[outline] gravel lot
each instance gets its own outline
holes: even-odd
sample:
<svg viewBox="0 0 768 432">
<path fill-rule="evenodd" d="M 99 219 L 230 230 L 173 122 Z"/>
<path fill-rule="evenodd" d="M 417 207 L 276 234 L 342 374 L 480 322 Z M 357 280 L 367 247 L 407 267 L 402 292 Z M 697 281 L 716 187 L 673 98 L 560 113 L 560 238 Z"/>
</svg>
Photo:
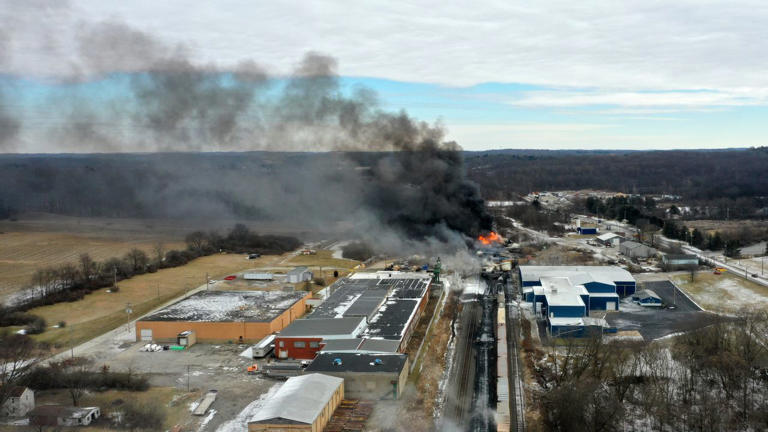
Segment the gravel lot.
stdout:
<svg viewBox="0 0 768 432">
<path fill-rule="evenodd" d="M 244 345 L 216 345 L 198 344 L 185 351 L 140 352 L 145 343 L 135 343 L 106 362 L 112 370 L 131 370 L 149 375 L 152 386 L 174 387 L 182 391 L 198 389 L 204 393 L 212 389 L 218 390 L 218 396 L 207 416 L 200 418 L 200 422 L 207 421 L 199 431 L 215 431 L 219 425 L 236 417 L 250 403 L 269 391 L 278 381 L 247 374 L 245 369 L 254 361 L 238 355 L 248 347 Z M 209 415 L 214 409 L 216 414 Z"/>
</svg>

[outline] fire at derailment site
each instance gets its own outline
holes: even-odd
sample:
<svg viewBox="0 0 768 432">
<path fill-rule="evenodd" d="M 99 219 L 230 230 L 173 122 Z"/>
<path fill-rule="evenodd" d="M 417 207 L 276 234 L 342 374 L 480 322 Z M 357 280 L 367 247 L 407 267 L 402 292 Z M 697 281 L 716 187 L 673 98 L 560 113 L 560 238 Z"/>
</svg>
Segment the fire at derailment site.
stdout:
<svg viewBox="0 0 768 432">
<path fill-rule="evenodd" d="M 768 104 L 765 32 L 768 10 L 742 1 L 651 3 L 476 2 L 471 5 L 410 2 L 218 2 L 189 1 L 0 0 L 0 432 L 47 431 L 298 432 L 620 432 L 768 432 L 768 151 L 763 111 Z"/>
</svg>

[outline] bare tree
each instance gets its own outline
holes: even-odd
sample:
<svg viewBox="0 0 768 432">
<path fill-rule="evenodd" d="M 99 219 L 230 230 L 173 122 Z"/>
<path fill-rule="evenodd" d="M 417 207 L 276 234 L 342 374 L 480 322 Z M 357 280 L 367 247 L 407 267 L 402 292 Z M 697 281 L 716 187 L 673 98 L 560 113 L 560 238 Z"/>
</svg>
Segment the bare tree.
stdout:
<svg viewBox="0 0 768 432">
<path fill-rule="evenodd" d="M 8 398 L 12 389 L 29 371 L 34 357 L 37 353 L 36 345 L 32 339 L 25 335 L 14 334 L 7 331 L 0 332 L 0 406 L 2 406 Z"/>
<path fill-rule="evenodd" d="M 188 245 L 189 249 L 199 254 L 203 252 L 207 244 L 207 236 L 204 232 L 200 231 L 195 231 L 190 233 L 185 237 L 185 241 Z"/>
<path fill-rule="evenodd" d="M 124 258 L 133 274 L 140 274 L 144 273 L 149 262 L 149 259 L 144 251 L 136 248 L 133 248 L 126 254 Z"/>
<path fill-rule="evenodd" d="M 132 431 L 137 430 L 162 430 L 166 415 L 161 404 L 151 403 L 142 403 L 137 401 L 129 400 L 123 405 L 122 412 L 122 426 Z"/>
<path fill-rule="evenodd" d="M 58 278 L 59 290 L 66 290 L 72 288 L 76 283 L 79 277 L 78 269 L 74 264 L 70 263 L 64 263 L 57 268 Z"/>
<path fill-rule="evenodd" d="M 92 259 L 88 253 L 84 253 L 79 256 L 79 273 L 81 280 L 81 284 L 86 287 L 90 287 L 93 281 L 97 274 L 97 266 L 96 262 Z"/>
<path fill-rule="evenodd" d="M 162 241 L 158 241 L 153 247 L 153 257 L 157 268 L 160 268 L 165 257 L 165 253 L 166 251 L 164 243 Z"/>
<path fill-rule="evenodd" d="M 92 373 L 90 369 L 92 362 L 91 360 L 83 357 L 76 357 L 58 363 L 52 364 L 52 369 L 61 371 L 61 383 L 67 390 L 74 406 L 79 406 L 80 399 L 85 393 L 91 381 L 91 377 Z"/>
</svg>

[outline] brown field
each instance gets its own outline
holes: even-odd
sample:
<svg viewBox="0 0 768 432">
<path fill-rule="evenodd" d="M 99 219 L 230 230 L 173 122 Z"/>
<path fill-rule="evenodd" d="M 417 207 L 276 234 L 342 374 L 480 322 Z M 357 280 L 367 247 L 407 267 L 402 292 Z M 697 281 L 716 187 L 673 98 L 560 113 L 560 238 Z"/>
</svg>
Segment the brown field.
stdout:
<svg viewBox="0 0 768 432">
<path fill-rule="evenodd" d="M 87 253 L 97 260 L 104 260 L 109 258 L 122 256 L 133 248 L 138 248 L 150 254 L 157 240 L 141 239 L 118 239 L 86 234 L 71 234 L 55 232 L 4 232 L 0 237 L 0 298 L 27 286 L 35 270 L 46 267 L 71 262 L 76 262 L 80 254 Z M 173 242 L 163 241 L 164 247 L 172 249 L 185 247 L 182 242 Z"/>
<path fill-rule="evenodd" d="M 746 227 L 764 229 L 768 228 L 768 221 L 750 220 L 731 220 L 727 221 L 723 220 L 687 220 L 678 222 L 691 229 L 696 228 L 703 232 L 712 233 L 715 231 L 735 231 Z"/>
<path fill-rule="evenodd" d="M 9 295 L 28 285 L 35 270 L 44 267 L 74 261 L 82 253 L 88 253 L 97 260 L 121 256 L 134 247 L 149 252 L 157 242 L 162 242 L 166 249 L 183 248 L 185 235 L 196 230 L 216 230 L 223 234 L 239 221 L 231 220 L 191 220 L 187 221 L 143 219 L 74 217 L 41 213 L 22 214 L 17 221 L 0 220 L 0 303 Z M 253 230 L 261 233 L 284 234 L 295 234 L 300 227 L 292 227 L 287 224 L 255 222 L 244 223 Z M 328 264 L 321 263 L 312 265 L 336 265 L 343 267 L 348 264 L 344 261 Z M 300 259 L 298 265 L 304 265 Z"/>
<path fill-rule="evenodd" d="M 21 218 L 19 221 L 0 221 L 0 302 L 9 295 L 27 286 L 35 270 L 49 266 L 76 261 L 80 254 L 87 253 L 97 260 L 102 260 L 123 255 L 134 247 L 149 253 L 158 242 L 162 242 L 166 249 L 184 247 L 183 241 L 185 228 L 167 221 L 161 222 L 149 220 L 79 218 L 36 214 Z"/>
<path fill-rule="evenodd" d="M 124 324 L 193 289 L 205 284 L 206 272 L 211 279 L 220 279 L 225 276 L 252 267 L 274 265 L 282 256 L 266 256 L 256 260 L 245 260 L 241 254 L 222 254 L 198 258 L 184 266 L 161 270 L 155 273 L 141 275 L 119 282 L 119 292 L 110 293 L 105 290 L 94 291 L 83 299 L 72 303 L 61 303 L 32 309 L 28 312 L 43 317 L 51 326 L 61 321 L 67 322 L 65 328 L 52 328 L 34 338 L 56 345 L 60 348 L 81 343 Z M 129 302 L 133 313 L 129 316 L 125 311 Z"/>
</svg>

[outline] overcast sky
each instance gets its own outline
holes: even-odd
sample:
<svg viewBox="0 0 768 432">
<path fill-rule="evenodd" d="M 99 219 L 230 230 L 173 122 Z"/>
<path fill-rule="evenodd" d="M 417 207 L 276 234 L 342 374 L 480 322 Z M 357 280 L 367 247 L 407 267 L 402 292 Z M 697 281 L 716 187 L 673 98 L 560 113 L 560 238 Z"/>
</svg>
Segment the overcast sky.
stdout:
<svg viewBox="0 0 768 432">
<path fill-rule="evenodd" d="M 196 61 L 228 68 L 250 58 L 274 74 L 287 74 L 306 51 L 317 51 L 337 58 L 344 84 L 362 84 L 377 90 L 387 109 L 404 109 L 427 122 L 441 121 L 464 149 L 523 148 L 714 148 L 764 145 L 768 130 L 768 1 L 479 1 L 446 6 L 446 1 L 221 1 L 165 0 L 106 1 L 102 0 L 38 1 L 0 0 L 0 68 L 4 74 L 53 86 L 72 81 L 100 80 L 116 64 L 122 73 L 133 67 L 140 71 L 140 62 L 120 61 L 82 64 L 75 38 L 89 23 L 120 22 L 152 35 L 168 46 L 182 46 Z"/>
</svg>

